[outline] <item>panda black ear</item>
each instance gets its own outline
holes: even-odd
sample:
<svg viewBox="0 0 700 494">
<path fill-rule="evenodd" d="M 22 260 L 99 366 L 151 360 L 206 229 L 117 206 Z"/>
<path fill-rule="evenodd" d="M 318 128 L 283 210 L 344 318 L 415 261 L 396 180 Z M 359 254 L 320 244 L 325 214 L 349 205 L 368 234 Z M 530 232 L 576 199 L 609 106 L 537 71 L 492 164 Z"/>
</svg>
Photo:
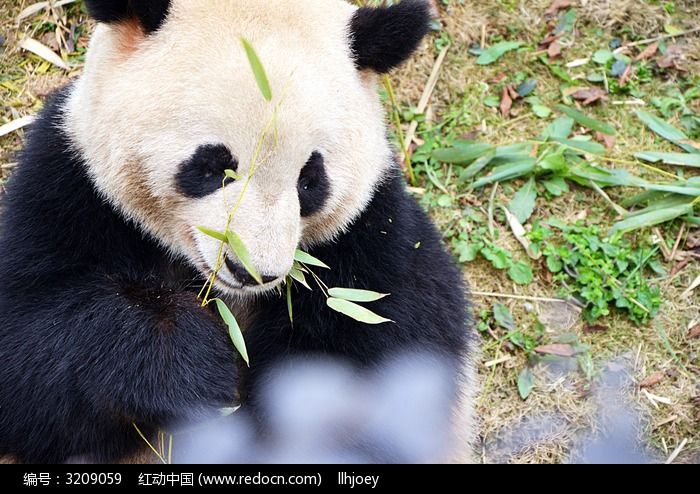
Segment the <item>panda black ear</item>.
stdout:
<svg viewBox="0 0 700 494">
<path fill-rule="evenodd" d="M 91 16 L 100 22 L 109 23 L 113 23 L 134 20 L 138 21 L 146 33 L 150 34 L 156 31 L 161 27 L 167 16 L 170 8 L 171 0 L 86 0 L 87 7 Z"/>
<path fill-rule="evenodd" d="M 357 10 L 351 22 L 352 47 L 358 69 L 370 69 L 380 73 L 385 73 L 398 66 L 411 56 L 430 29 L 430 23 L 432 19 L 431 8 L 427 0 L 403 0 L 402 2 L 389 7 L 379 8 L 364 7 Z"/>
</svg>

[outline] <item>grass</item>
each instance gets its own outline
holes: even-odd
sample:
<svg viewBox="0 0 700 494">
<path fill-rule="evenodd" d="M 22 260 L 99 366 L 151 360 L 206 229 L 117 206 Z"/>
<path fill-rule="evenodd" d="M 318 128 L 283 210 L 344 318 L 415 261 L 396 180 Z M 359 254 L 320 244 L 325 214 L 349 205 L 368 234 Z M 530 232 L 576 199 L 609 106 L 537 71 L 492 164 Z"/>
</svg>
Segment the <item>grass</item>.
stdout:
<svg viewBox="0 0 700 494">
<path fill-rule="evenodd" d="M 661 260 L 669 275 L 646 274 L 662 290 L 663 302 L 658 316 L 647 324 L 635 325 L 620 311 L 598 320 L 593 330 L 574 306 L 544 300 L 560 297 L 554 280 L 542 264 L 529 259 L 497 209 L 508 204 L 523 180 L 474 191 L 455 179 L 460 166 L 428 165 L 416 159 L 414 192 L 439 225 L 449 246 L 461 235 L 474 235 L 483 226 L 496 245 L 534 268 L 534 282 L 520 286 L 482 257 L 464 265 L 469 285 L 477 292 L 524 297 L 475 296 L 475 314 L 483 313 L 490 330 L 483 333 L 480 371 L 483 389 L 477 405 L 481 424 L 481 457 L 484 462 L 568 462 L 588 434 L 604 431 L 600 402 L 606 388 L 605 376 L 619 371 L 629 377 L 618 398 L 641 416 L 637 434 L 656 461 L 665 461 L 686 438 L 687 442 L 676 462 L 700 462 L 700 338 L 689 338 L 688 330 L 700 315 L 700 290 L 682 295 L 700 271 L 697 259 L 692 259 L 676 273 L 682 262 Z M 551 110 L 566 100 L 563 91 L 568 86 L 590 86 L 585 77 L 593 64 L 563 70 L 575 81 L 568 84 L 538 60 L 548 23 L 544 14 L 551 0 L 485 0 L 481 2 L 439 2 L 442 28 L 424 45 L 417 56 L 391 77 L 399 121 L 391 121 L 396 136 L 405 136 L 412 121 L 418 121 L 416 142 L 448 145 L 463 136 L 498 146 L 534 138 L 554 117 L 538 118 L 527 103 L 515 102 L 512 114 L 505 119 L 498 109 L 484 105 L 488 97 L 500 99 L 502 86 L 528 78 L 537 80 L 536 96 Z M 6 0 L 0 4 L 0 34 L 6 38 L 0 57 L 0 124 L 37 112 L 46 93 L 78 73 L 90 26 L 77 4 L 59 12 L 58 19 L 77 33 L 74 50 L 63 55 L 76 66 L 67 73 L 16 47 L 23 36 L 29 35 L 50 45 L 57 22 L 53 13 L 42 12 L 17 24 L 16 15 L 31 2 Z M 640 151 L 677 151 L 647 130 L 631 111 L 641 107 L 657 115 L 651 100 L 700 84 L 700 37 L 696 34 L 667 41 L 681 46 L 683 70 L 652 71 L 643 82 L 633 82 L 632 91 L 608 95 L 610 100 L 582 108 L 588 114 L 617 128 L 617 138 L 608 165 L 625 169 L 654 182 L 664 177 L 659 172 L 635 164 L 632 155 Z M 575 0 L 576 31 L 565 37 L 562 58 L 565 63 L 590 57 L 616 36 L 627 42 L 663 35 L 672 26 L 684 31 L 698 26 L 700 7 L 694 1 Z M 573 186 L 568 194 L 539 200 L 526 228 L 536 221 L 554 218 L 569 223 L 581 221 L 607 228 L 617 220 L 615 210 L 593 189 Z M 627 235 L 636 245 L 658 245 L 660 250 L 690 252 L 700 236 L 699 230 L 677 221 Z M 513 343 L 513 336 L 542 345 L 573 340 L 584 350 L 582 359 L 541 358 Z M 474 43 L 488 46 L 503 40 L 523 42 L 525 47 L 490 65 L 479 66 L 469 51 Z M 0 162 L 3 180 L 8 177 L 24 136 L 21 130 L 0 138 Z M 450 45 L 426 112 L 419 115 L 414 112 L 439 53 Z M 501 303 L 513 314 L 514 326 L 509 332 L 493 322 L 493 304 Z M 535 384 L 526 401 L 518 393 L 518 377 L 526 366 L 531 369 Z M 616 205 L 637 191 L 617 187 L 605 191 Z M 663 377 L 659 383 L 643 392 L 636 384 L 659 372 Z M 700 115 L 700 99 L 689 102 L 689 109 Z M 659 165 L 665 173 L 677 173 L 678 168 Z M 669 115 L 668 121 L 680 127 L 677 116 Z M 698 175 L 687 168 L 684 176 Z M 489 210 L 497 211 L 489 222 Z"/>
</svg>

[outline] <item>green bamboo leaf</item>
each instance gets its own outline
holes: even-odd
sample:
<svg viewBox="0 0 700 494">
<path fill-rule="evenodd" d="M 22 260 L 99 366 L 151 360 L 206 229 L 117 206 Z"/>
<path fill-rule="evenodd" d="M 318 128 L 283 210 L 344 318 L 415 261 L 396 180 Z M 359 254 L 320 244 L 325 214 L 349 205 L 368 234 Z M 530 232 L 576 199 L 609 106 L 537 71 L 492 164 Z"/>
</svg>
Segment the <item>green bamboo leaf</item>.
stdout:
<svg viewBox="0 0 700 494">
<path fill-rule="evenodd" d="M 242 178 L 241 177 L 238 173 L 233 170 L 229 169 L 228 169 L 224 171 L 226 177 L 233 180 L 239 180 Z"/>
<path fill-rule="evenodd" d="M 250 362 L 243 334 L 235 317 L 225 303 L 219 299 L 214 299 L 219 313 L 223 320 L 229 328 L 229 335 L 235 347 L 249 367 Z"/>
<path fill-rule="evenodd" d="M 294 323 L 293 310 L 292 294 L 291 289 L 291 283 L 289 279 L 287 279 L 286 287 L 287 297 L 287 305 L 289 317 L 292 324 Z"/>
<path fill-rule="evenodd" d="M 696 167 L 700 167 L 700 154 L 684 153 L 674 153 L 652 152 L 638 152 L 634 156 L 644 161 L 655 163 L 662 162 L 669 165 L 683 166 Z"/>
<path fill-rule="evenodd" d="M 535 169 L 536 164 L 535 159 L 530 158 L 521 162 L 516 162 L 506 165 L 496 170 L 490 175 L 474 182 L 470 186 L 471 189 L 477 189 L 493 183 L 506 181 L 521 177 L 532 173 Z"/>
<path fill-rule="evenodd" d="M 489 144 L 477 143 L 463 142 L 455 142 L 453 147 L 437 149 L 431 154 L 433 158 L 441 162 L 451 164 L 467 164 L 495 150 L 495 148 Z"/>
<path fill-rule="evenodd" d="M 261 276 L 256 269 L 251 259 L 249 252 L 240 237 L 234 231 L 229 231 L 226 233 L 228 244 L 238 258 L 238 259 L 246 270 L 255 280 L 258 284 L 262 285 L 263 281 Z"/>
<path fill-rule="evenodd" d="M 335 298 L 329 298 L 327 301 L 327 305 L 333 310 L 349 317 L 359 322 L 374 325 L 391 322 L 394 322 L 382 317 L 369 310 L 349 301 Z"/>
<path fill-rule="evenodd" d="M 331 297 L 354 302 L 375 302 L 388 296 L 388 294 L 383 294 L 371 291 L 355 289 L 337 288 L 331 288 L 328 292 Z"/>
<path fill-rule="evenodd" d="M 529 181 L 524 184 L 516 193 L 513 198 L 508 207 L 509 211 L 516 217 L 521 224 L 525 224 L 534 212 L 536 205 L 536 201 L 538 196 L 535 178 L 531 177 Z"/>
<path fill-rule="evenodd" d="M 652 211 L 647 213 L 633 216 L 625 219 L 615 224 L 610 231 L 610 236 L 619 233 L 624 233 L 653 226 L 671 221 L 682 216 L 692 214 L 694 208 L 689 204 Z"/>
<path fill-rule="evenodd" d="M 332 269 L 321 261 L 307 253 L 300 250 L 297 250 L 295 254 L 294 260 L 301 263 L 308 265 L 319 267 L 326 269 Z"/>
<path fill-rule="evenodd" d="M 581 126 L 612 136 L 616 134 L 615 129 L 610 125 L 594 119 L 579 111 L 564 105 L 558 105 L 557 109 L 572 119 Z"/>
<path fill-rule="evenodd" d="M 500 42 L 483 51 L 476 62 L 479 65 L 489 65 L 495 62 L 508 52 L 519 48 L 524 44 L 521 42 Z"/>
<path fill-rule="evenodd" d="M 651 130 L 658 135 L 667 140 L 682 148 L 687 152 L 695 154 L 700 153 L 700 150 L 685 142 L 690 140 L 685 133 L 661 119 L 647 112 L 640 110 L 636 112 L 637 117 Z"/>
<path fill-rule="evenodd" d="M 272 100 L 272 91 L 266 74 L 263 66 L 257 54 L 251 44 L 243 37 L 241 39 L 243 45 L 249 62 L 257 83 L 262 95 L 268 102 Z"/>
<path fill-rule="evenodd" d="M 290 277 L 294 280 L 300 283 L 307 288 L 307 289 L 312 290 L 308 283 L 307 282 L 304 273 L 300 270 L 296 268 L 292 268 L 292 269 L 289 274 Z"/>
<path fill-rule="evenodd" d="M 197 227 L 198 230 L 204 234 L 212 238 L 213 238 L 222 242 L 227 242 L 228 240 L 225 234 L 205 227 Z"/>
</svg>

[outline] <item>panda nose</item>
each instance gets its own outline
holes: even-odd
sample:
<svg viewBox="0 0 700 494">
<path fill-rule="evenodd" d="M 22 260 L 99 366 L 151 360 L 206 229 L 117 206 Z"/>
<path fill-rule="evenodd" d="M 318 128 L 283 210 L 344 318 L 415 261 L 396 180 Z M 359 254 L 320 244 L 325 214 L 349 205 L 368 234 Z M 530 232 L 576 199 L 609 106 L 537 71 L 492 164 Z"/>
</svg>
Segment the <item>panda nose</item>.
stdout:
<svg viewBox="0 0 700 494">
<path fill-rule="evenodd" d="M 258 286 L 259 284 L 248 272 L 244 267 L 227 257 L 225 261 L 227 267 L 229 271 L 236 279 L 239 282 L 245 287 Z M 261 276 L 263 283 L 266 284 L 274 281 L 279 277 L 262 275 Z"/>
</svg>

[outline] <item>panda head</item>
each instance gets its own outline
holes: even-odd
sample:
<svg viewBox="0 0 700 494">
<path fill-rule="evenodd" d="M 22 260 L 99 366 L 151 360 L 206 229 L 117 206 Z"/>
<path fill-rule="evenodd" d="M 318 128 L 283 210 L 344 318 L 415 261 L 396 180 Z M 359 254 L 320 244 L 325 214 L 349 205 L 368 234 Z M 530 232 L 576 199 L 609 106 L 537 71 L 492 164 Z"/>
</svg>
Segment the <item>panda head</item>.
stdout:
<svg viewBox="0 0 700 494">
<path fill-rule="evenodd" d="M 186 259 L 206 276 L 216 268 L 222 243 L 199 232 L 198 226 L 224 232 L 227 226 L 241 238 L 266 284 L 254 284 L 232 253 L 224 252 L 226 261 L 217 276 L 218 288 L 232 294 L 259 293 L 277 286 L 291 269 L 295 250 L 334 239 L 363 211 L 393 161 L 382 106 L 376 91 L 377 75 L 389 71 L 410 56 L 428 30 L 430 16 L 428 4 L 422 0 L 406 0 L 390 8 L 358 8 L 342 0 L 86 0 L 90 13 L 100 22 L 91 42 L 84 73 L 72 89 L 64 121 L 73 145 L 86 163 L 89 174 L 100 193 L 126 216 L 175 255 Z M 242 37 L 251 43 L 263 64 L 273 92 L 272 103 L 262 97 L 242 44 Z M 225 179 L 225 170 L 234 170 L 242 179 Z"/>
</svg>

